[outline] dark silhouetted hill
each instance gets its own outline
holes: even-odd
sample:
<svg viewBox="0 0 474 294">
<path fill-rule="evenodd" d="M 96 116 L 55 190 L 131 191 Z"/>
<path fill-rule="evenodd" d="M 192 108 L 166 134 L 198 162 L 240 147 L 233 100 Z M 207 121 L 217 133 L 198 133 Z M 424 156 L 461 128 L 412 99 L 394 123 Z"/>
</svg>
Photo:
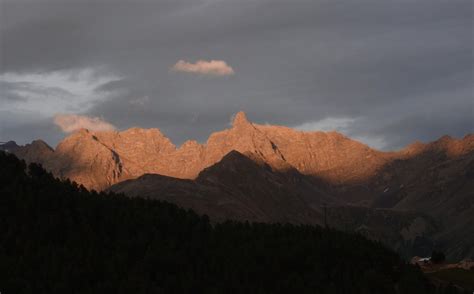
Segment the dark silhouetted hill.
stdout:
<svg viewBox="0 0 474 294">
<path fill-rule="evenodd" d="M 169 203 L 141 198 L 129 198 L 111 193 L 89 191 L 68 180 L 58 180 L 35 163 L 28 166 L 12 155 L 0 151 L 0 277 L 1 293 L 244 293 L 433 293 L 434 289 L 418 269 L 404 263 L 397 255 L 380 244 L 358 235 L 307 225 L 271 224 L 227 222 L 211 225 L 207 216 L 200 216 Z M 241 157 L 237 153 L 230 157 Z"/>
</svg>

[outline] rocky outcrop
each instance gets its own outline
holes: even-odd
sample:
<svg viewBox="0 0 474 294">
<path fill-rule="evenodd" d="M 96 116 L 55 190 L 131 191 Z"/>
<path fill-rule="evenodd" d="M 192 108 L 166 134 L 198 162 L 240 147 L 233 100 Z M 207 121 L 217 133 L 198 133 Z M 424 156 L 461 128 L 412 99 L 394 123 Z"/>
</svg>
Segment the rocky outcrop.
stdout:
<svg viewBox="0 0 474 294">
<path fill-rule="evenodd" d="M 43 142 L 37 141 L 14 152 L 22 159 L 39 162 L 58 176 L 69 178 L 91 189 L 103 189 L 113 184 L 149 173 L 184 179 L 194 179 L 206 168 L 220 161 L 225 155 L 234 150 L 247 155 L 255 161 L 266 163 L 272 168 L 279 171 L 297 170 L 301 174 L 310 176 L 331 187 L 331 193 L 338 195 L 348 202 L 370 206 L 377 202 L 379 197 L 412 181 L 429 168 L 437 169 L 436 164 L 450 164 L 462 157 L 469 157 L 462 165 L 469 164 L 474 148 L 474 134 L 459 140 L 446 136 L 430 144 L 415 143 L 398 152 L 380 152 L 335 132 L 304 132 L 281 126 L 260 125 L 249 122 L 244 112 L 240 112 L 235 115 L 231 128 L 211 134 L 206 143 L 200 144 L 195 141 L 187 141 L 178 148 L 157 129 L 144 129 L 134 128 L 123 131 L 95 132 L 81 130 L 67 137 L 59 144 L 54 152 Z"/>
<path fill-rule="evenodd" d="M 41 140 L 36 140 L 29 144 L 24 146 L 20 146 L 10 151 L 20 158 L 24 160 L 28 163 L 34 162 L 38 163 L 42 163 L 44 164 L 50 161 L 54 155 L 54 151 L 48 144 Z"/>
<path fill-rule="evenodd" d="M 236 114 L 232 128 L 212 134 L 206 143 L 202 145 L 195 141 L 187 141 L 178 149 L 157 129 L 141 129 L 135 128 L 122 131 L 93 132 L 83 129 L 69 136 L 60 142 L 53 154 L 47 156 L 34 146 L 24 147 L 28 154 L 37 154 L 35 161 L 42 163 L 46 169 L 52 171 L 55 175 L 73 180 L 91 189 L 102 190 L 115 183 L 132 178 L 136 178 L 146 173 L 162 175 L 184 179 L 194 179 L 204 169 L 220 161 L 225 155 L 233 150 L 252 153 L 255 160 L 264 162 L 279 170 L 294 168 L 284 158 L 276 145 L 256 126 L 248 121 L 243 112 Z M 17 152 L 19 158 L 25 158 L 25 152 Z"/>
<path fill-rule="evenodd" d="M 400 221 L 397 232 L 390 242 L 414 242 L 432 226 L 420 227 L 420 214 L 443 220 L 437 232 L 430 231 L 440 247 L 449 248 L 448 257 L 463 257 L 473 253 L 474 238 L 466 235 L 474 236 L 474 135 L 468 135 L 461 139 L 445 136 L 432 143 L 415 143 L 397 152 L 381 152 L 335 132 L 304 132 L 281 126 L 258 125 L 249 121 L 242 111 L 235 115 L 231 128 L 211 134 L 204 144 L 189 140 L 178 148 L 157 129 L 146 129 L 133 128 L 125 131 L 95 132 L 81 130 L 65 138 L 54 150 L 41 141 L 11 151 L 28 162 L 38 162 L 59 177 L 68 178 L 90 189 L 103 190 L 117 183 L 113 189 L 135 195 L 139 192 L 146 197 L 159 197 L 219 218 L 232 217 L 262 221 L 281 221 L 321 223 L 321 206 L 328 205 L 349 207 L 345 215 L 352 215 L 356 206 L 371 210 L 383 209 L 401 215 L 400 220 L 405 219 L 404 212 L 414 212 L 411 223 Z M 384 230 L 361 220 L 353 230 L 368 231 L 372 235 L 382 236 Z M 392 216 L 389 212 L 386 218 L 369 218 L 390 222 Z M 338 226 L 347 226 L 346 222 L 338 221 Z"/>
<path fill-rule="evenodd" d="M 14 141 L 7 141 L 9 142 L 4 142 L 0 143 L 0 151 L 11 152 L 13 152 L 17 150 L 17 149 L 21 147 Z"/>
</svg>

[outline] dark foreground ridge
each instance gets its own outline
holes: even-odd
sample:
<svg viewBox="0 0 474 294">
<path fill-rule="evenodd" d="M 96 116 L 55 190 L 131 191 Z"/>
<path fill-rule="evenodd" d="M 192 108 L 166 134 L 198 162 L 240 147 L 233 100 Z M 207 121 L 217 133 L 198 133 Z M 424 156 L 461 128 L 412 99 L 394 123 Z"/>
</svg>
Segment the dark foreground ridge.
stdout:
<svg viewBox="0 0 474 294">
<path fill-rule="evenodd" d="M 173 204 L 139 198 L 131 199 L 111 193 L 90 192 L 74 183 L 58 180 L 34 163 L 27 168 L 25 163 L 12 155 L 0 151 L 0 285 L 2 293 L 303 293 L 444 293 L 445 289 L 436 291 L 424 277 L 420 270 L 403 262 L 397 255 L 380 244 L 366 239 L 361 236 L 308 225 L 258 224 L 227 222 L 211 225 L 208 218 L 179 208 Z"/>
</svg>

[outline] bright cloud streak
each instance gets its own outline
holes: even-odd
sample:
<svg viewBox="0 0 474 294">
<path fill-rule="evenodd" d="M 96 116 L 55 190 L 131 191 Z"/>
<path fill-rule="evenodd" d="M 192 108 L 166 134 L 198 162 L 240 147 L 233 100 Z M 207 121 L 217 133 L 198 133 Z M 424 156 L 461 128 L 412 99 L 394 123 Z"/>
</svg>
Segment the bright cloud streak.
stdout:
<svg viewBox="0 0 474 294">
<path fill-rule="evenodd" d="M 356 118 L 338 117 L 329 117 L 318 121 L 314 121 L 306 122 L 293 128 L 303 131 L 336 131 L 341 133 L 352 138 L 379 150 L 384 149 L 387 145 L 387 141 L 383 137 L 377 136 L 372 136 L 368 134 L 362 134 L 353 127 L 360 121 Z"/>
<path fill-rule="evenodd" d="M 225 61 L 219 60 L 210 60 L 212 61 L 199 60 L 195 63 L 187 62 L 183 60 L 179 60 L 170 70 L 176 71 L 199 74 L 218 76 L 223 76 L 232 75 L 235 73 L 232 67 L 228 65 Z"/>
<path fill-rule="evenodd" d="M 356 120 L 352 118 L 334 118 L 330 117 L 317 121 L 307 122 L 295 127 L 297 129 L 304 131 L 339 131 L 343 132 L 348 130 L 348 129 Z"/>
<path fill-rule="evenodd" d="M 69 114 L 59 114 L 54 117 L 54 123 L 61 128 L 62 131 L 66 133 L 70 133 L 84 128 L 93 131 L 110 131 L 115 130 L 116 127 L 100 118 L 96 117 L 91 117 L 79 115 Z"/>
<path fill-rule="evenodd" d="M 2 94 L 6 96 L 16 97 L 18 99 L 3 99 L 0 103 L 0 110 L 5 110 L 19 112 L 30 112 L 45 117 L 53 116 L 55 113 L 68 112 L 82 112 L 87 110 L 96 102 L 106 98 L 104 93 L 97 93 L 96 88 L 111 81 L 119 79 L 120 78 L 109 73 L 102 72 L 98 69 L 86 68 L 86 69 L 57 71 L 51 72 L 22 74 L 12 73 L 8 73 L 0 74 L 0 81 L 5 85 L 5 90 Z"/>
</svg>

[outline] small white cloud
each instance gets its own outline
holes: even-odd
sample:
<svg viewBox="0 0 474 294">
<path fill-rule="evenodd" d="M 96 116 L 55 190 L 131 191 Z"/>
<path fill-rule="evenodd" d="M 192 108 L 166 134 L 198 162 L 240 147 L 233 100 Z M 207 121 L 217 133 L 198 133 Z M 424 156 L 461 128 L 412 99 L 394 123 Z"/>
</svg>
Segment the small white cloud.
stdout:
<svg viewBox="0 0 474 294">
<path fill-rule="evenodd" d="M 207 61 L 203 60 L 199 60 L 195 63 L 187 62 L 183 60 L 179 60 L 176 64 L 171 67 L 171 70 L 189 73 L 203 74 L 205 75 L 222 76 L 233 75 L 234 71 L 232 67 L 228 65 L 225 61 L 219 60 L 213 60 Z"/>
<path fill-rule="evenodd" d="M 147 104 L 148 104 L 150 100 L 149 96 L 141 96 L 143 97 L 136 98 L 129 101 L 129 105 L 130 104 L 137 107 L 143 107 Z"/>
<path fill-rule="evenodd" d="M 69 133 L 76 131 L 80 129 L 86 129 L 94 131 L 110 131 L 115 130 L 115 126 L 97 117 L 90 117 L 81 115 L 67 114 L 57 114 L 54 118 L 54 123 L 61 128 L 62 132 Z"/>
</svg>

